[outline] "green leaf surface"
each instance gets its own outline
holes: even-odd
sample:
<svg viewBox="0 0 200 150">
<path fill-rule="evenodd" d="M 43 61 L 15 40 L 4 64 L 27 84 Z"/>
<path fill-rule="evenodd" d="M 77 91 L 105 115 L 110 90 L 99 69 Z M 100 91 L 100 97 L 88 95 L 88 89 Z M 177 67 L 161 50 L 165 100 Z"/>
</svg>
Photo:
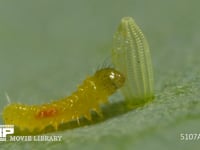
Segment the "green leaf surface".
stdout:
<svg viewBox="0 0 200 150">
<path fill-rule="evenodd" d="M 3 0 L 0 3 L 0 110 L 7 104 L 5 93 L 7 93 L 12 102 L 17 102 L 29 104 L 41 104 L 70 94 L 85 77 L 93 73 L 97 68 L 103 64 L 105 58 L 110 57 L 111 53 L 112 37 L 122 17 L 127 16 L 133 17 L 146 36 L 150 46 L 154 68 L 156 97 L 152 102 L 122 115 L 114 117 L 100 123 L 92 125 L 59 132 L 50 133 L 47 135 L 62 135 L 63 139 L 62 142 L 0 142 L 0 149 L 4 149 L 8 150 L 13 149 L 17 150 L 26 149 L 61 149 L 90 150 L 94 149 L 98 150 L 107 149 L 111 150 L 146 149 L 150 150 L 159 149 L 198 149 L 200 140 L 180 140 L 180 133 L 200 133 L 200 66 L 200 49 L 200 29 L 199 8 L 200 2 L 196 0 L 187 1 L 185 0 L 172 0 L 164 1 L 156 0 L 148 1 L 140 0 L 108 1 L 104 0 L 98 1 L 67 1 L 61 0 L 57 1 L 49 0 L 38 1 L 32 0 L 28 1 L 24 0 L 13 1 Z"/>
</svg>

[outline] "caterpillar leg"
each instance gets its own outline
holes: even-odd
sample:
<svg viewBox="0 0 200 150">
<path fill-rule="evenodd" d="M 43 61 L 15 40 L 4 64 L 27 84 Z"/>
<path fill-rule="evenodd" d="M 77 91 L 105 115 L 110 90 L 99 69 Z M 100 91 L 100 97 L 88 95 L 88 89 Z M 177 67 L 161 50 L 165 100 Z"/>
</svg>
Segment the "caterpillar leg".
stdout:
<svg viewBox="0 0 200 150">
<path fill-rule="evenodd" d="M 103 114 L 102 113 L 101 108 L 98 107 L 93 109 L 97 114 L 99 117 L 103 118 Z"/>
<path fill-rule="evenodd" d="M 78 116 L 76 119 L 78 125 L 80 126 L 80 118 Z"/>
<path fill-rule="evenodd" d="M 91 113 L 89 112 L 84 115 L 84 116 L 87 120 L 91 121 L 92 120 Z"/>
</svg>

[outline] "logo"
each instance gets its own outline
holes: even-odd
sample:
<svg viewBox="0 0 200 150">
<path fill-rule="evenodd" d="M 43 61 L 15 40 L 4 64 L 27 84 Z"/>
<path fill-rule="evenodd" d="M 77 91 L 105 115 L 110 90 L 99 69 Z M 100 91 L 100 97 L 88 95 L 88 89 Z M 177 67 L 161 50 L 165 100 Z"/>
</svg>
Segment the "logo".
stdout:
<svg viewBox="0 0 200 150">
<path fill-rule="evenodd" d="M 0 125 L 0 142 L 3 141 L 9 141 L 13 142 L 24 141 L 32 141 L 43 142 L 41 141 L 53 142 L 62 141 L 62 136 L 57 135 L 53 136 L 42 135 L 40 136 L 41 135 L 35 136 L 28 136 L 30 135 L 24 136 L 14 136 L 10 134 L 14 134 L 14 125 Z"/>
<path fill-rule="evenodd" d="M 6 139 L 7 135 L 15 133 L 14 132 L 14 125 L 0 125 L 0 141 L 6 141 Z"/>
</svg>

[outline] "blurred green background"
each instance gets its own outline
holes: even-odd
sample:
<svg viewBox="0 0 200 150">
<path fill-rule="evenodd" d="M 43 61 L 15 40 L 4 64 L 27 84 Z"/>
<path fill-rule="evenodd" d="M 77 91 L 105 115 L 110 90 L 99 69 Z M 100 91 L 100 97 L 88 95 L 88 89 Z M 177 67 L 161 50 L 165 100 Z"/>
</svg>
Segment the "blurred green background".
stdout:
<svg viewBox="0 0 200 150">
<path fill-rule="evenodd" d="M 12 0 L 0 0 L 0 110 L 8 103 L 4 95 L 7 92 L 12 102 L 19 102 L 29 104 L 40 104 L 69 94 L 76 89 L 77 85 L 88 75 L 93 73 L 111 53 L 112 37 L 122 17 L 126 16 L 130 16 L 134 18 L 137 24 L 141 27 L 149 42 L 151 50 L 154 68 L 156 97 L 153 102 L 142 107 L 125 114 L 94 125 L 48 134 L 51 135 L 63 135 L 63 142 L 14 142 L 12 143 L 0 142 L 0 149 L 73 149 L 80 150 L 87 149 L 94 149 L 98 150 L 107 149 L 111 150 L 136 149 L 197 149 L 200 145 L 200 141 L 180 141 L 180 133 L 200 133 L 200 66 L 200 41 L 200 13 L 199 8 L 200 2 L 196 0 L 153 0 L 149 1 L 141 0 L 103 0 L 99 1 L 83 0 L 75 1 L 69 0 L 20 0 L 16 1 Z"/>
</svg>

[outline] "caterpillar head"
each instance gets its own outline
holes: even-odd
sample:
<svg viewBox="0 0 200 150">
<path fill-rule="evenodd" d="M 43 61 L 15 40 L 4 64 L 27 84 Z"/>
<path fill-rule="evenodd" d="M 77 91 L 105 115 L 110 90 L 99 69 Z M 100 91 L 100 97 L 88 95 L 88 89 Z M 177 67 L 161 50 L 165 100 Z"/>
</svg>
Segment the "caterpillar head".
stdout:
<svg viewBox="0 0 200 150">
<path fill-rule="evenodd" d="M 122 87 L 125 81 L 125 78 L 123 74 L 116 70 L 112 68 L 103 68 L 105 69 L 101 69 L 96 72 L 94 76 L 97 79 L 98 83 L 99 84 L 100 84 L 104 91 L 108 92 L 109 94 L 113 94 L 116 90 Z"/>
</svg>

